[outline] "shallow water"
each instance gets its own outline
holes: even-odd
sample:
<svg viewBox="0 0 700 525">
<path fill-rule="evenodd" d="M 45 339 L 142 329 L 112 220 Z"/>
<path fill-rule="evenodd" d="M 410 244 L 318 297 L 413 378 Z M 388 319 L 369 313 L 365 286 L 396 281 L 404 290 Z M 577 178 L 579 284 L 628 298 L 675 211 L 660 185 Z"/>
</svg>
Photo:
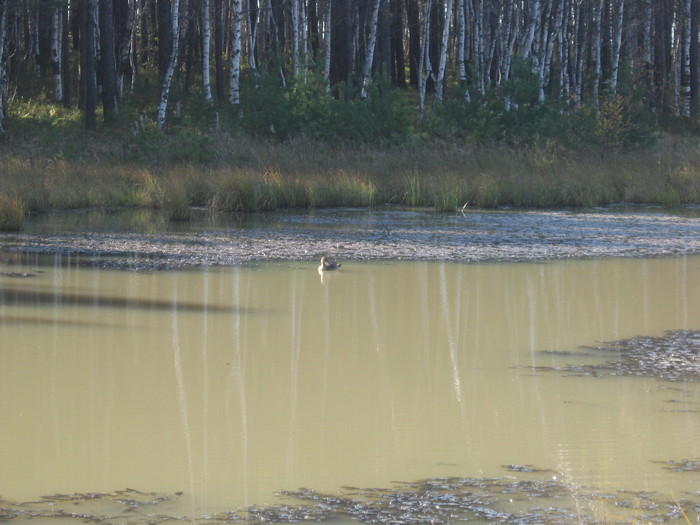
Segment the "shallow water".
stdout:
<svg viewBox="0 0 700 525">
<path fill-rule="evenodd" d="M 700 329 L 700 257 L 620 258 L 538 262 L 461 264 L 445 262 L 346 261 L 340 271 L 319 277 L 317 263 L 292 261 L 160 272 L 128 272 L 103 268 L 96 257 L 9 253 L 0 264 L 0 385 L 0 495 L 6 501 L 25 502 L 50 494 L 108 492 L 129 488 L 175 495 L 153 512 L 192 519 L 213 513 L 279 503 L 278 491 L 305 488 L 334 494 L 345 486 L 388 488 L 395 483 L 442 477 L 518 479 L 527 464 L 544 471 L 541 478 L 563 480 L 584 517 L 637 519 L 631 509 L 600 509 L 600 502 L 574 496 L 591 492 L 652 491 L 668 501 L 699 489 L 700 473 L 669 470 L 667 462 L 700 457 L 700 384 L 696 381 L 667 381 L 646 377 L 590 377 L 536 368 L 595 363 L 610 359 L 585 347 L 641 335 L 661 336 L 665 331 Z"/>
</svg>

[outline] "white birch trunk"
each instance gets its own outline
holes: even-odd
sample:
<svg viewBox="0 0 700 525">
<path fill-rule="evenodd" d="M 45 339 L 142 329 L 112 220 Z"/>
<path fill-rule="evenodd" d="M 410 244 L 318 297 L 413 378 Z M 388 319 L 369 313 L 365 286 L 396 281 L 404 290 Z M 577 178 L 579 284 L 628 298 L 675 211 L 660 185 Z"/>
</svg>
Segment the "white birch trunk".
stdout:
<svg viewBox="0 0 700 525">
<path fill-rule="evenodd" d="M 617 0 L 617 4 L 614 13 L 612 43 L 612 60 L 611 69 L 610 90 L 612 94 L 616 93 L 619 74 L 620 57 L 622 45 L 622 35 L 624 28 L 623 24 L 624 18 L 624 6 L 625 0 Z"/>
<path fill-rule="evenodd" d="M 63 19 L 60 7 L 55 7 L 52 13 L 51 36 L 51 46 L 50 50 L 54 84 L 54 101 L 63 102 L 63 85 L 62 66 L 61 62 L 62 58 L 62 46 L 63 24 Z"/>
<path fill-rule="evenodd" d="M 248 30 L 247 34 L 248 38 L 248 64 L 251 70 L 255 74 L 257 74 L 256 46 L 258 29 L 261 19 L 261 14 L 263 10 L 260 6 L 257 5 L 257 0 L 249 0 L 249 7 L 251 2 L 255 2 L 255 10 L 256 16 L 254 21 L 250 16 L 252 9 L 247 9 Z"/>
<path fill-rule="evenodd" d="M 574 49 L 574 100 L 576 106 L 580 106 L 582 101 L 582 95 L 583 77 L 584 73 L 583 68 L 585 56 L 585 44 L 587 37 L 588 24 L 582 20 L 582 0 L 576 0 L 575 12 L 574 37 L 573 41 Z"/>
<path fill-rule="evenodd" d="M 380 8 L 381 0 L 375 0 L 370 25 L 370 32 L 369 39 L 367 46 L 362 78 L 361 97 L 362 99 L 366 99 L 368 95 L 368 90 L 372 67 L 377 33 L 379 9 Z"/>
<path fill-rule="evenodd" d="M 232 11 L 232 31 L 231 54 L 230 83 L 229 100 L 232 105 L 240 105 L 240 67 L 242 48 L 242 0 L 233 0 Z"/>
<path fill-rule="evenodd" d="M 602 77 L 601 50 L 602 24 L 602 13 L 604 5 L 604 0 L 598 0 L 593 6 L 593 13 L 592 42 L 591 51 L 592 55 L 591 59 L 594 63 L 593 74 L 592 95 L 594 107 L 598 109 L 600 101 L 599 95 L 601 78 Z"/>
<path fill-rule="evenodd" d="M 564 1 L 558 7 L 555 17 L 554 24 L 551 31 L 547 33 L 546 40 L 545 56 L 540 71 L 540 88 L 539 101 L 543 102 L 545 98 L 544 88 L 548 85 L 551 75 L 551 67 L 554 51 L 555 42 L 560 38 L 564 12 Z M 562 46 L 561 41 L 559 41 L 559 45 Z"/>
<path fill-rule="evenodd" d="M 447 61 L 447 55 L 451 23 L 453 4 L 452 0 L 447 0 L 445 7 L 445 11 L 443 19 L 443 31 L 440 50 L 440 57 L 438 67 L 438 73 L 436 81 L 436 98 L 439 102 L 443 100 L 444 91 L 445 73 Z"/>
<path fill-rule="evenodd" d="M 7 57 L 5 52 L 6 46 L 6 33 L 7 5 L 0 5 L 0 92 L 0 136 L 6 135 L 5 122 L 6 116 L 7 102 L 8 84 Z"/>
<path fill-rule="evenodd" d="M 202 0 L 202 24 L 203 38 L 202 61 L 202 78 L 205 101 L 209 104 L 213 104 L 213 99 L 211 87 L 210 62 L 211 46 L 211 17 L 210 0 Z"/>
<path fill-rule="evenodd" d="M 419 108 L 422 113 L 425 106 L 425 97 L 428 77 L 432 68 L 430 63 L 429 50 L 430 15 L 432 8 L 432 0 L 427 0 L 424 6 L 423 29 L 421 36 L 422 37 L 421 48 L 421 54 L 419 59 L 418 76 Z"/>
<path fill-rule="evenodd" d="M 653 0 L 644 0 L 643 13 L 643 51 L 645 74 L 645 79 L 647 86 L 647 96 L 652 112 L 656 112 L 656 103 L 654 95 L 653 62 L 652 63 L 653 51 L 652 26 L 653 8 Z"/>
<path fill-rule="evenodd" d="M 559 51 L 560 77 L 559 76 L 560 89 L 559 97 L 568 105 L 570 102 L 570 78 L 569 71 L 570 43 L 567 37 L 567 28 L 570 22 L 571 10 L 569 0 L 563 0 L 562 7 L 564 14 L 564 19 L 560 29 L 559 44 Z"/>
<path fill-rule="evenodd" d="M 174 74 L 177 67 L 179 52 L 179 38 L 180 34 L 179 27 L 179 10 L 180 0 L 172 0 L 171 8 L 172 42 L 172 49 L 169 64 L 163 82 L 161 93 L 161 98 L 158 110 L 157 124 L 160 131 L 164 130 L 166 122 L 167 108 L 170 91 Z"/>
<path fill-rule="evenodd" d="M 292 32 L 292 48 L 293 68 L 294 78 L 298 77 L 300 73 L 300 59 L 299 42 L 300 38 L 299 23 L 299 0 L 292 0 L 291 5 L 291 14 L 292 22 L 291 26 Z"/>
<path fill-rule="evenodd" d="M 535 37 L 539 24 L 540 15 L 541 9 L 540 4 L 540 0 L 532 0 L 531 7 L 528 19 L 528 24 L 521 47 L 521 54 L 522 58 L 527 59 L 531 56 L 532 48 Z"/>
<path fill-rule="evenodd" d="M 477 83 L 479 94 L 483 96 L 486 90 L 485 74 L 484 69 L 483 36 L 483 12 L 484 0 L 476 0 L 476 6 L 474 9 L 474 54 L 475 68 L 477 72 Z"/>
<path fill-rule="evenodd" d="M 307 77 L 309 61 L 308 54 L 308 24 L 306 4 L 306 0 L 300 0 L 300 36 L 301 40 L 300 45 L 300 51 L 302 64 L 303 80 L 305 84 L 308 79 Z"/>
<path fill-rule="evenodd" d="M 691 0 L 683 0 L 682 9 L 683 34 L 682 55 L 682 85 L 681 89 L 682 103 L 682 115 L 687 118 L 690 118 L 691 110 L 691 89 L 690 85 L 691 73 L 691 63 L 690 59 L 691 43 Z"/>
<path fill-rule="evenodd" d="M 330 82 L 331 54 L 332 32 L 331 18 L 332 8 L 332 0 L 326 0 L 326 10 L 324 14 L 324 78 L 326 96 L 330 96 L 331 87 Z"/>
<path fill-rule="evenodd" d="M 460 85 L 464 88 L 464 102 L 468 104 L 471 102 L 471 97 L 468 84 L 468 79 L 466 63 L 466 31 L 465 0 L 457 0 L 458 31 L 457 46 L 457 58 L 459 70 Z"/>
</svg>

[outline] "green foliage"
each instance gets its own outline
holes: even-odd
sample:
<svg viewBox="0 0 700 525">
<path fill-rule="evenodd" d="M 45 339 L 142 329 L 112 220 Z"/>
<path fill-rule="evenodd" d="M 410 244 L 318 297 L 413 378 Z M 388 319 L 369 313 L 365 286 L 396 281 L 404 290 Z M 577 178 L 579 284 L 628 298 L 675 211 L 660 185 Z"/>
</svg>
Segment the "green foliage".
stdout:
<svg viewBox="0 0 700 525">
<path fill-rule="evenodd" d="M 393 142 L 405 139 L 411 131 L 412 110 L 399 90 L 391 89 L 386 80 L 371 84 L 368 98 L 363 100 L 347 86 L 337 92 L 340 96 L 328 96 L 323 80 L 320 76 L 310 73 L 305 81 L 292 80 L 287 88 L 282 87 L 275 76 L 267 74 L 247 78 L 249 83 L 243 91 L 240 113 L 240 125 L 245 132 L 259 136 L 272 137 L 283 140 L 303 136 L 329 142 L 372 143 Z"/>
</svg>

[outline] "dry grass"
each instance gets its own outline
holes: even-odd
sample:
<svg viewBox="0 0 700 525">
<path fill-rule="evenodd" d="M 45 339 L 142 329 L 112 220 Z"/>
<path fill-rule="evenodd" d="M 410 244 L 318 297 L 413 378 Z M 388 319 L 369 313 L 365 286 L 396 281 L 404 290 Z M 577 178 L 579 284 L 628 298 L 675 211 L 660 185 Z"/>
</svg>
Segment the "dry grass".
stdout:
<svg viewBox="0 0 700 525">
<path fill-rule="evenodd" d="M 663 138 L 652 150 L 626 152 L 593 149 L 573 151 L 554 145 L 516 149 L 505 145 L 479 146 L 450 143 L 420 143 L 379 148 L 334 146 L 311 141 L 275 142 L 218 134 L 210 137 L 207 161 L 187 162 L 158 158 L 138 161 L 124 158 L 123 144 L 93 135 L 83 136 L 83 147 L 69 155 L 55 145 L 0 144 L 0 187 L 4 210 L 10 210 L 22 203 L 22 210 L 33 211 L 62 208 L 145 206 L 163 208 L 172 220 L 188 220 L 192 205 L 209 206 L 224 211 L 248 212 L 292 207 L 367 206 L 386 203 L 430 207 L 440 211 L 450 211 L 469 205 L 484 207 L 545 207 L 592 206 L 624 201 L 672 206 L 700 202 L 700 146 L 696 139 Z M 9 224 L 11 212 L 3 211 L 3 220 Z"/>
</svg>

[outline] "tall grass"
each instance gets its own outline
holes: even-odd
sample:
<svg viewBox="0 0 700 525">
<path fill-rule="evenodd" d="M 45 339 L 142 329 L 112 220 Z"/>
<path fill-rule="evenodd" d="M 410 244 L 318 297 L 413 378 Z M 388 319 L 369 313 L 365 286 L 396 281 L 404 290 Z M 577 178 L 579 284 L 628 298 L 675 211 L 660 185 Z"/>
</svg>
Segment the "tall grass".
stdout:
<svg viewBox="0 0 700 525">
<path fill-rule="evenodd" d="M 46 142 L 26 139 L 0 144 L 0 193 L 4 195 L 4 208 L 11 209 L 9 195 L 15 196 L 26 211 L 34 212 L 57 208 L 116 207 L 134 206 L 162 208 L 172 220 L 188 220 L 192 206 L 207 206 L 226 212 L 262 211 L 293 207 L 372 206 L 386 203 L 426 207 L 448 212 L 468 206 L 487 207 L 588 207 L 620 201 L 651 204 L 676 205 L 700 202 L 700 148 L 696 139 L 665 136 L 655 146 L 635 151 L 609 150 L 594 146 L 573 150 L 553 143 L 526 147 L 415 140 L 401 145 L 366 146 L 334 145 L 309 139 L 299 139 L 282 142 L 217 132 L 190 142 L 185 133 L 157 138 L 159 147 L 172 139 L 177 144 L 206 144 L 206 156 L 188 155 L 188 160 L 163 158 L 156 147 L 153 155 L 135 159 L 123 146 L 134 138 L 131 129 L 124 135 L 69 133 L 71 139 L 80 139 L 81 149 L 68 152 L 55 135 Z"/>
<path fill-rule="evenodd" d="M 11 197 L 0 192 L 0 231 L 12 232 L 21 230 L 23 226 L 26 212 L 24 202 L 17 196 Z"/>
</svg>

